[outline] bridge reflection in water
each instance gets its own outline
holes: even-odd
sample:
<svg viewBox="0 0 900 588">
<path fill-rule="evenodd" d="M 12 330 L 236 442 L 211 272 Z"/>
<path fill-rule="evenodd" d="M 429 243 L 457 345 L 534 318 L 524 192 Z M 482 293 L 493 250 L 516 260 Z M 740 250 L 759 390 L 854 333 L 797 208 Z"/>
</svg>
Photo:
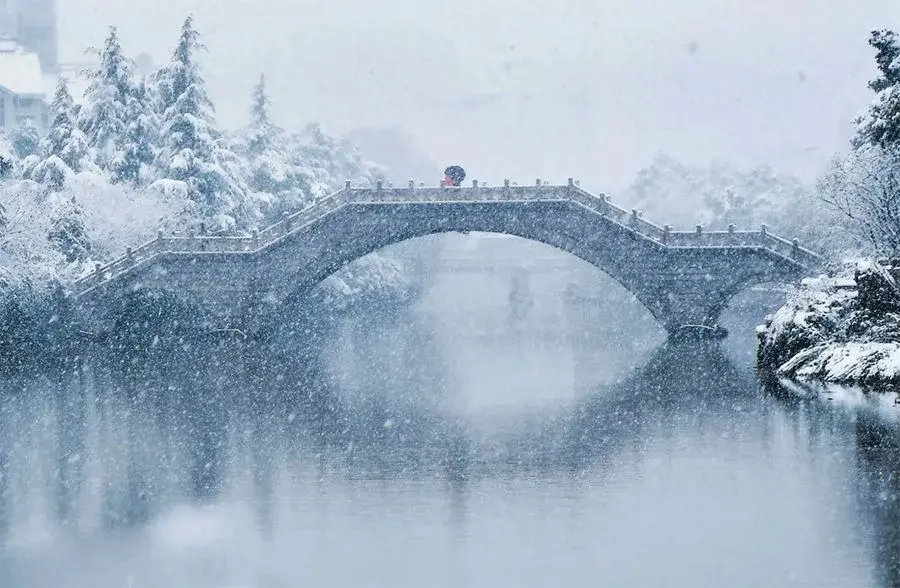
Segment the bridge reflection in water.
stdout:
<svg viewBox="0 0 900 588">
<path fill-rule="evenodd" d="M 164 550 L 202 548 L 206 575 L 234 581 L 227 560 L 288 585 L 297 575 L 339 585 L 341 544 L 351 543 L 371 574 L 389 574 L 400 561 L 408 573 L 397 583 L 410 586 L 441 570 L 489 586 L 471 560 L 492 538 L 490 525 L 530 524 L 526 537 L 506 536 L 522 552 L 494 554 L 524 565 L 537 545 L 548 563 L 546 571 L 529 570 L 538 584 L 560 566 L 584 566 L 584 549 L 598 550 L 591 568 L 621 580 L 649 579 L 647 566 L 627 557 L 642 552 L 675 583 L 715 576 L 749 587 L 793 572 L 801 585 L 871 585 L 864 568 L 870 564 L 881 586 L 895 586 L 900 576 L 897 428 L 869 415 L 853 416 L 820 404 L 760 392 L 751 374 L 735 367 L 716 344 L 667 344 L 625 379 L 552 411 L 544 410 L 486 435 L 458 417 L 373 394 L 364 405 L 348 406 L 327 381 L 261 348 L 228 342 L 213 347 L 171 349 L 143 359 L 94 357 L 51 374 L 6 382 L 0 430 L 3 532 L 7 556 L 0 560 L 0 584 L 14 588 L 53 577 L 54 566 L 75 563 L 93 546 L 102 565 L 73 568 L 80 585 L 113 586 L 114 571 L 140 570 L 143 578 L 172 579 L 165 570 L 149 571 L 158 560 L 184 572 L 185 563 Z M 380 551 L 405 536 L 397 526 L 422 534 L 422 569 L 402 551 Z M 207 505 L 179 523 L 173 514 L 178 505 Z M 363 548 L 359 524 L 382 540 Z M 438 550 L 432 534 L 447 532 L 450 551 Z M 539 526 L 555 529 L 542 541 Z M 163 549 L 152 537 L 176 543 Z M 119 552 L 130 564 L 112 564 Z M 514 571 L 500 576 L 523 582 Z M 209 513 L 230 512 L 223 520 Z M 419 519 L 416 507 L 431 514 Z"/>
</svg>

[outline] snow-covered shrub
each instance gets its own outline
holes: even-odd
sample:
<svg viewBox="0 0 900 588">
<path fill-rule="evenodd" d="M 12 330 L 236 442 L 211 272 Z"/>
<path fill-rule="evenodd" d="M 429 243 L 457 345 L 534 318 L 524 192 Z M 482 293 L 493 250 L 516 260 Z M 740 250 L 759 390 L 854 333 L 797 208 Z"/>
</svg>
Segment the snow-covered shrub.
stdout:
<svg viewBox="0 0 900 588">
<path fill-rule="evenodd" d="M 155 238 L 158 230 L 169 232 L 179 230 L 189 217 L 192 205 L 184 190 L 165 190 L 172 185 L 160 184 L 147 189 L 136 189 L 123 185 L 111 184 L 101 177 L 91 174 L 77 174 L 68 182 L 66 192 L 78 202 L 84 211 L 85 229 L 91 240 L 93 257 L 98 261 L 108 260 L 122 254 L 127 246 L 137 246 Z"/>
</svg>

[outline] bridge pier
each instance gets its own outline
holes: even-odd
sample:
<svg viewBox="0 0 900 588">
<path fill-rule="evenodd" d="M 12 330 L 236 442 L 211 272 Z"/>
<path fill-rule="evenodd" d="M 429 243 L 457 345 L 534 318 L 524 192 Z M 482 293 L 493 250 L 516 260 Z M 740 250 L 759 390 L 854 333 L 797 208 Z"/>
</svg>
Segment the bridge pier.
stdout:
<svg viewBox="0 0 900 588">
<path fill-rule="evenodd" d="M 644 296 L 638 295 L 640 299 L 644 300 L 652 314 L 660 321 L 666 330 L 670 339 L 675 341 L 718 340 L 727 337 L 729 331 L 718 324 L 720 315 L 734 291 L 739 290 L 739 284 L 727 278 L 717 280 L 704 276 L 699 279 L 690 279 L 686 274 L 677 279 L 667 280 L 655 286 L 651 292 L 643 292 Z"/>
</svg>

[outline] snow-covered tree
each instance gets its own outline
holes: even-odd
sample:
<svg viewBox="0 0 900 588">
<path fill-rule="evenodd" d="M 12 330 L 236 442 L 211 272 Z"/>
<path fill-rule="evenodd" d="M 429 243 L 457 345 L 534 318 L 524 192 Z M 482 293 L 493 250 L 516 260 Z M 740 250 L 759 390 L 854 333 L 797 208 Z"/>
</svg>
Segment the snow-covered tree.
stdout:
<svg viewBox="0 0 900 588">
<path fill-rule="evenodd" d="M 34 121 L 30 119 L 25 119 L 16 129 L 13 133 L 12 138 L 12 142 L 15 152 L 19 159 L 24 159 L 27 157 L 38 154 L 40 148 L 41 134 L 39 129 Z"/>
<path fill-rule="evenodd" d="M 238 211 L 246 191 L 242 178 L 235 175 L 230 164 L 236 159 L 225 144 L 222 135 L 215 127 L 213 104 L 206 92 L 197 55 L 204 47 L 190 17 L 184 22 L 178 43 L 169 62 L 153 75 L 153 80 L 161 121 L 161 148 L 155 159 L 161 177 L 184 182 L 192 199 L 205 206 L 209 215 L 215 217 L 221 228 L 228 229 Z"/>
<path fill-rule="evenodd" d="M 119 142 L 118 156 L 111 164 L 111 175 L 114 182 L 124 182 L 134 184 L 142 183 L 147 175 L 147 171 L 153 163 L 156 156 L 156 142 L 158 138 L 159 120 L 154 109 L 151 93 L 145 80 L 139 80 L 134 84 L 125 104 L 125 126 Z"/>
<path fill-rule="evenodd" d="M 272 123 L 270 115 L 271 102 L 267 90 L 265 76 L 261 75 L 258 84 L 253 88 L 251 111 L 251 122 L 247 138 L 248 153 L 259 154 L 264 153 L 272 147 L 278 131 Z"/>
<path fill-rule="evenodd" d="M 698 223 L 712 229 L 724 229 L 729 223 L 745 229 L 757 228 L 762 222 L 776 227 L 783 218 L 783 211 L 791 203 L 803 197 L 806 189 L 798 179 L 777 173 L 768 166 L 760 166 L 749 169 L 741 169 L 725 163 L 715 163 L 709 167 L 689 166 L 664 155 L 659 155 L 650 166 L 640 171 L 626 195 L 631 205 L 641 210 L 647 219 L 661 224 L 668 223 L 679 229 L 691 230 Z"/>
<path fill-rule="evenodd" d="M 852 224 L 858 234 L 866 240 L 877 252 L 896 256 L 900 255 L 900 152 L 896 149 L 882 149 L 874 146 L 855 150 L 845 158 L 835 158 L 829 170 L 818 182 L 819 197 L 842 213 Z"/>
<path fill-rule="evenodd" d="M 18 159 L 14 148 L 12 142 L 6 134 L 0 131 L 0 180 L 9 179 L 14 177 L 14 172 Z"/>
<path fill-rule="evenodd" d="M 883 148 L 900 148 L 900 39 L 895 32 L 888 30 L 876 30 L 871 33 L 869 43 L 876 51 L 875 59 L 879 72 L 879 77 L 869 83 L 869 87 L 876 93 L 872 102 L 856 120 L 857 126 L 857 133 L 854 139 L 854 146 L 874 145 Z"/>
<path fill-rule="evenodd" d="M 285 132 L 273 123 L 270 114 L 270 101 L 266 87 L 265 77 L 261 76 L 259 83 L 253 88 L 251 108 L 251 121 L 240 141 L 240 150 L 246 161 L 249 188 L 257 205 L 266 209 L 269 221 L 282 212 L 295 209 L 301 205 L 307 187 L 296 167 L 290 160 L 286 152 Z"/>
<path fill-rule="evenodd" d="M 300 133 L 292 135 L 289 140 L 289 152 L 291 161 L 302 175 L 307 184 L 310 197 L 317 198 L 328 194 L 340 187 L 344 180 L 353 180 L 359 183 L 371 185 L 378 179 L 383 177 L 383 172 L 373 163 L 366 160 L 355 146 L 345 141 L 327 135 L 318 123 L 311 123 Z"/>
<path fill-rule="evenodd" d="M 55 249 L 62 253 L 69 262 L 81 261 L 85 260 L 90 256 L 91 248 L 91 242 L 85 226 L 85 212 L 82 206 L 76 201 L 75 197 L 62 192 L 55 192 L 50 194 L 48 203 L 50 211 L 51 225 L 48 235 L 48 239 Z"/>
<path fill-rule="evenodd" d="M 112 27 L 102 49 L 94 51 L 99 59 L 98 66 L 85 70 L 84 74 L 89 82 L 85 95 L 85 102 L 79 114 L 78 125 L 83 131 L 95 162 L 102 168 L 108 169 L 113 162 L 121 159 L 120 150 L 128 121 L 128 105 L 134 88 L 133 75 L 133 62 L 123 54 L 116 27 Z"/>
<path fill-rule="evenodd" d="M 85 137 L 75 124 L 73 116 L 74 104 L 65 79 L 60 78 L 50 109 L 52 118 L 50 129 L 41 142 L 40 151 L 41 160 L 28 167 L 28 172 L 31 178 L 55 190 L 61 190 L 67 177 L 73 173 L 80 171 L 84 168 L 88 151 Z"/>
<path fill-rule="evenodd" d="M 869 88 L 875 92 L 874 100 L 856 120 L 857 132 L 852 141 L 853 150 L 848 156 L 835 158 L 826 174 L 818 182 L 818 193 L 820 198 L 841 213 L 851 228 L 876 251 L 894 256 L 900 255 L 900 37 L 893 31 L 884 29 L 871 32 L 869 43 L 875 50 L 875 61 L 880 75 L 869 83 Z"/>
</svg>

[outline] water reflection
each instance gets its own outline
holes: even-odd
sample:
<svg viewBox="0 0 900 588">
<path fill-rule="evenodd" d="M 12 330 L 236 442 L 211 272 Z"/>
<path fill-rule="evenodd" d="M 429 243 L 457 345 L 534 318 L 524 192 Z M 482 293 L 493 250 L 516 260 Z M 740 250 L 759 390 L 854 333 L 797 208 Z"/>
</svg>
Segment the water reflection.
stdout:
<svg viewBox="0 0 900 588">
<path fill-rule="evenodd" d="M 384 362 L 410 363 L 402 353 L 393 360 L 356 357 L 375 376 L 352 395 L 316 356 L 280 357 L 267 347 L 247 341 L 222 341 L 214 344 L 173 346 L 139 355 L 99 349 L 39 377 L 5 381 L 0 422 L 0 516 L 5 544 L 0 569 L 1 586 L 198 586 L 389 585 L 396 586 L 595 585 L 598 577 L 610 585 L 734 585 L 897 586 L 899 579 L 898 429 L 877 416 L 761 392 L 749 371 L 737 369 L 719 346 L 662 346 L 642 367 L 585 395 L 491 421 L 490 426 L 452 410 L 453 380 L 445 373 L 441 390 L 426 403 L 412 389 L 398 395 Z M 417 350 L 428 353 L 428 334 L 410 334 Z M 368 343 L 383 350 L 384 337 L 374 336 Z M 419 373 L 415 389 L 427 385 Z"/>
<path fill-rule="evenodd" d="M 864 516 L 865 524 L 871 531 L 870 540 L 874 558 L 877 563 L 876 575 L 879 586 L 900 587 L 900 437 L 896 426 L 889 426 L 882 419 L 868 411 L 862 411 L 855 422 L 856 444 L 859 476 L 855 490 Z"/>
</svg>

